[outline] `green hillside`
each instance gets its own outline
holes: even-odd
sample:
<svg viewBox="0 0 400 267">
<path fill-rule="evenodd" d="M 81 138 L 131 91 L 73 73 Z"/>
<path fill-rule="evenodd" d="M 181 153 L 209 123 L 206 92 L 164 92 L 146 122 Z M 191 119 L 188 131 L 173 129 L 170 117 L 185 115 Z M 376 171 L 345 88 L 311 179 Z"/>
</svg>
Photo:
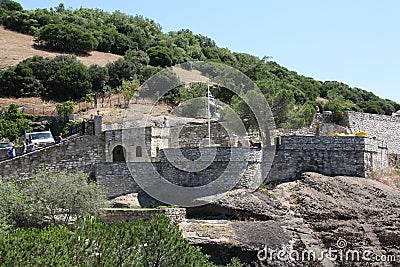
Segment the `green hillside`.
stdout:
<svg viewBox="0 0 400 267">
<path fill-rule="evenodd" d="M 249 54 L 231 51 L 227 48 L 221 48 L 209 37 L 194 33 L 187 29 L 165 33 L 159 24 L 141 16 L 131 16 L 118 11 L 111 13 L 98 9 L 81 8 L 76 10 L 66 9 L 63 4 L 50 9 L 24 10 L 19 3 L 8 0 L 0 0 L 0 23 L 8 29 L 35 36 L 35 44 L 38 48 L 82 54 L 95 50 L 123 55 L 125 57 L 102 67 L 94 65 L 88 68 L 71 56 L 59 56 L 52 60 L 36 56 L 23 61 L 17 65 L 0 72 L 0 97 L 11 97 L 38 96 L 43 98 L 60 101 L 79 100 L 92 96 L 98 98 L 124 88 L 122 81 L 144 81 L 162 68 L 189 61 L 205 61 L 218 62 L 234 67 L 247 75 L 258 85 L 269 102 L 278 126 L 295 128 L 309 124 L 317 104 L 322 109 L 333 111 L 335 120 L 339 121 L 344 111 L 348 110 L 389 115 L 400 109 L 400 105 L 393 101 L 380 98 L 372 93 L 359 88 L 352 88 L 345 84 L 333 81 L 318 81 L 309 77 L 305 77 L 287 69 L 276 62 L 270 61 L 268 57 L 259 58 Z M 243 104 L 239 97 L 217 90 L 215 97 L 230 104 L 240 112 Z M 178 90 L 164 99 L 176 105 L 183 99 L 185 94 Z M 330 101 L 317 102 L 318 96 Z"/>
</svg>

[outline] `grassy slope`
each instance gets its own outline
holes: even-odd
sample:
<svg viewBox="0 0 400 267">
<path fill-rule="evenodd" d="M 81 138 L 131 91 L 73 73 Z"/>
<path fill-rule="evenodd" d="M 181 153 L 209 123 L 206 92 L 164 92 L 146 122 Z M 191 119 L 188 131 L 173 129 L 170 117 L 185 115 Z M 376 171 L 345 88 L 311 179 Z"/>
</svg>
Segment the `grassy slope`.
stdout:
<svg viewBox="0 0 400 267">
<path fill-rule="evenodd" d="M 13 65 L 17 65 L 21 61 L 35 55 L 39 55 L 45 57 L 54 57 L 63 54 L 58 52 L 52 52 L 35 49 L 33 46 L 33 37 L 29 35 L 26 35 L 5 29 L 4 27 L 0 25 L 0 70 L 1 70 Z M 77 57 L 81 62 L 87 66 L 94 64 L 105 66 L 108 62 L 112 62 L 122 57 L 114 54 L 92 51 L 89 56 L 79 56 Z"/>
</svg>

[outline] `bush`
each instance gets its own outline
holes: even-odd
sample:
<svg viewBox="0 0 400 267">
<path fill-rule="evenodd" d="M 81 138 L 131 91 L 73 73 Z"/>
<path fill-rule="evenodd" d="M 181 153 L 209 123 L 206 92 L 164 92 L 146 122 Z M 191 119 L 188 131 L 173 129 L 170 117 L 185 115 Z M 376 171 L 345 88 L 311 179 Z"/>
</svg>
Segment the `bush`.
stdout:
<svg viewBox="0 0 400 267">
<path fill-rule="evenodd" d="M 150 59 L 149 64 L 152 66 L 159 66 L 163 67 L 170 66 L 172 65 L 174 61 L 173 58 L 173 54 L 171 50 L 169 48 L 161 46 L 154 46 L 156 47 L 152 47 L 147 50 L 147 53 Z"/>
<path fill-rule="evenodd" d="M 89 52 L 93 50 L 98 46 L 98 42 L 91 33 L 84 31 L 77 27 L 73 25 L 53 24 L 48 24 L 40 29 L 37 34 L 35 40 L 38 45 L 41 45 L 51 49 L 54 49 L 60 51 L 79 53 L 85 53 Z"/>
<path fill-rule="evenodd" d="M 32 115 L 24 114 L 18 110 L 18 105 L 11 104 L 7 110 L 3 109 L 0 113 L 0 138 L 6 139 L 13 142 L 17 140 L 26 132 L 31 131 L 33 129 L 29 126 L 29 122 L 36 119 L 37 117 Z"/>
<path fill-rule="evenodd" d="M 203 254 L 198 247 L 191 246 L 187 240 L 183 238 L 178 225 L 171 223 L 168 217 L 161 215 L 152 218 L 147 224 L 140 221 L 136 223 L 104 224 L 97 219 L 87 219 L 76 224 L 72 231 L 65 226 L 60 227 L 52 226 L 41 230 L 35 229 L 20 229 L 0 238 L 0 265 L 5 266 L 167 266 L 215 266 L 208 261 L 209 256 Z"/>
<path fill-rule="evenodd" d="M 0 213 L 0 217 L 7 219 L 8 224 L 18 227 L 36 227 L 50 223 L 53 224 L 67 223 L 70 219 L 80 219 L 87 215 L 97 215 L 101 209 L 107 206 L 106 196 L 95 183 L 91 182 L 88 175 L 82 172 L 68 173 L 64 171 L 58 172 L 54 172 L 44 171 L 33 177 L 29 182 L 25 182 L 18 187 L 15 182 L 3 181 L 0 184 Z"/>
</svg>

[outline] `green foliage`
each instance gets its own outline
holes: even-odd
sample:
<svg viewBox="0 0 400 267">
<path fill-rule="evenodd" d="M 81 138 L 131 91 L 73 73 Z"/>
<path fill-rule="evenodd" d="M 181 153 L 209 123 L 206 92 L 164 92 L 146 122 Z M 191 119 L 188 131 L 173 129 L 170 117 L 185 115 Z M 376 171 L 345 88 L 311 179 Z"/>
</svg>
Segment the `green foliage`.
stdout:
<svg viewBox="0 0 400 267">
<path fill-rule="evenodd" d="M 11 104 L 8 109 L 2 109 L 0 113 L 0 138 L 6 139 L 14 142 L 17 140 L 26 132 L 32 131 L 32 128 L 29 126 L 29 122 L 36 119 L 36 116 L 30 115 L 25 114 L 18 110 L 18 106 L 14 104 Z"/>
<path fill-rule="evenodd" d="M 25 63 L 21 63 L 16 66 L 6 69 L 0 76 L 0 95 L 7 97 L 14 97 L 35 96 L 39 96 L 43 90 L 43 86 L 39 80 L 37 80 L 31 68 L 29 68 Z"/>
<path fill-rule="evenodd" d="M 257 119 L 254 115 L 252 109 L 256 109 L 259 104 L 259 100 L 263 99 L 263 95 L 252 90 L 250 90 L 244 94 L 240 96 L 240 97 L 236 95 L 232 97 L 231 105 L 233 109 L 240 117 L 243 121 L 246 128 L 258 129 L 258 124 Z M 223 114 L 224 117 L 229 118 L 230 114 Z M 261 106 L 259 110 L 263 110 Z"/>
<path fill-rule="evenodd" d="M 10 223 L 8 223 L 6 218 L 0 215 L 0 236 L 1 236 L 5 235 L 11 231 L 12 227 L 13 226 L 8 224 Z"/>
<path fill-rule="evenodd" d="M 109 79 L 108 70 L 108 68 L 104 68 L 97 65 L 91 65 L 88 70 L 91 84 L 92 87 L 90 91 L 94 93 L 94 101 L 96 108 L 97 106 L 97 102 L 100 97 L 104 99 L 105 96 L 107 92 L 108 88 L 106 85 Z"/>
<path fill-rule="evenodd" d="M 324 108 L 333 110 L 337 122 L 346 110 L 350 110 L 390 115 L 400 109 L 400 104 L 380 98 L 370 92 L 357 88 L 352 88 L 343 83 L 331 81 L 321 82 L 289 70 L 270 60 L 268 56 L 259 58 L 249 54 L 232 52 L 227 48 L 218 47 L 214 41 L 208 37 L 194 33 L 187 29 L 162 33 L 160 24 L 140 16 L 130 16 L 118 11 L 111 13 L 98 9 L 81 8 L 74 10 L 68 9 L 62 4 L 50 9 L 23 10 L 18 3 L 7 0 L 0 0 L 0 21 L 7 28 L 36 36 L 37 43 L 53 49 L 78 53 L 87 52 L 93 49 L 124 55 L 124 58 L 108 64 L 105 68 L 99 66 L 87 68 L 79 65 L 74 57 L 62 56 L 51 59 L 36 57 L 25 60 L 16 66 L 0 71 L 0 96 L 18 97 L 29 96 L 40 96 L 45 99 L 62 101 L 71 100 L 80 100 L 87 95 L 94 93 L 94 102 L 101 98 L 114 92 L 121 86 L 123 80 L 132 81 L 137 79 L 142 83 L 162 68 L 173 64 L 194 60 L 217 62 L 229 65 L 241 71 L 257 84 L 270 103 L 278 127 L 302 127 L 308 125 L 310 110 L 308 104 L 315 106 L 318 96 L 332 101 Z M 252 85 L 243 85 L 241 77 L 231 77 L 224 73 L 219 83 L 227 87 L 215 89 L 214 95 L 218 100 L 228 103 L 234 102 L 241 112 L 248 113 L 227 89 L 237 87 L 245 88 Z M 177 105 L 186 98 L 175 88 L 162 99 L 171 104 Z M 202 70 L 204 75 L 212 77 L 219 72 L 218 67 L 210 66 Z"/>
<path fill-rule="evenodd" d="M 171 69 L 167 69 L 161 73 L 163 75 L 157 75 L 153 77 L 147 81 L 148 90 L 144 87 L 140 92 L 140 97 L 144 98 L 149 97 L 153 99 L 157 99 L 159 98 L 165 102 L 170 104 L 174 104 L 174 105 L 179 103 L 179 97 L 180 85 L 181 85 L 179 77 Z M 171 89 L 165 95 L 161 95 L 162 90 L 163 91 L 167 89 Z"/>
<path fill-rule="evenodd" d="M 279 124 L 285 123 L 288 119 L 289 111 L 291 111 L 294 107 L 294 105 L 295 101 L 293 92 L 289 90 L 280 90 L 270 98 L 270 104 L 275 120 L 276 123 Z"/>
<path fill-rule="evenodd" d="M 345 112 L 349 110 L 354 105 L 351 101 L 344 99 L 344 97 L 343 96 L 338 94 L 333 91 L 329 92 L 328 93 L 328 97 L 329 101 L 324 107 L 325 110 L 329 110 L 333 112 L 333 120 L 338 123 L 342 121 Z"/>
<path fill-rule="evenodd" d="M 70 25 L 56 24 L 48 24 L 40 29 L 37 33 L 35 37 L 35 41 L 37 45 L 56 50 L 61 51 L 79 53 L 85 53 L 89 52 L 93 50 L 98 46 L 98 42 L 91 33 L 83 31 L 78 27 Z"/>
<path fill-rule="evenodd" d="M 201 253 L 198 247 L 191 246 L 187 240 L 183 238 L 178 225 L 174 224 L 164 215 L 154 216 L 147 224 L 140 221 L 136 223 L 105 224 L 94 218 L 87 218 L 83 221 L 77 223 L 72 230 L 65 226 L 51 226 L 41 230 L 35 229 L 21 229 L 0 237 L 0 264 L 6 266 L 112 266 L 141 266 L 145 267 L 156 266 L 192 266 L 205 267 L 214 265 L 208 261 L 209 257 Z M 234 265 L 228 266 L 240 266 L 237 260 L 233 260 Z"/>
<path fill-rule="evenodd" d="M 150 60 L 149 56 L 145 52 L 138 50 L 129 50 L 125 53 L 124 58 L 124 59 L 133 63 L 136 69 L 142 68 L 148 65 Z"/>
<path fill-rule="evenodd" d="M 66 66 L 57 71 L 54 75 L 49 78 L 48 82 L 49 98 L 61 101 L 73 100 L 82 98 L 91 91 L 91 86 L 89 73 L 87 68 L 81 63 L 76 62 Z"/>
<path fill-rule="evenodd" d="M 89 182 L 89 176 L 81 172 L 72 173 L 68 173 L 64 171 L 58 172 L 53 172 L 45 171 L 36 175 L 29 181 L 24 182 L 18 186 L 13 182 L 3 180 L 0 183 L 0 200 L 2 204 L 0 207 L 0 218 L 5 218 L 8 224 L 18 227 L 26 227 L 39 226 L 49 222 L 53 224 L 65 223 L 72 219 L 80 219 L 87 215 L 95 215 L 99 213 L 101 208 L 106 207 L 106 199 L 105 195 L 95 183 Z"/>
<path fill-rule="evenodd" d="M 225 266 L 228 267 L 243 267 L 243 265 L 240 260 L 241 259 L 239 259 L 235 257 L 233 258 L 232 258 L 230 263 Z"/>
<path fill-rule="evenodd" d="M 106 67 L 108 69 L 108 73 L 109 77 L 108 84 L 112 88 L 117 88 L 117 87 L 122 85 L 122 81 L 125 80 L 130 80 L 128 81 L 134 80 L 136 75 L 136 71 L 134 63 L 125 59 L 119 59 L 115 61 L 107 64 Z"/>
<path fill-rule="evenodd" d="M 149 64 L 152 66 L 158 66 L 163 67 L 170 66 L 174 63 L 172 51 L 166 47 L 160 46 L 156 46 L 150 48 L 146 51 L 150 59 Z"/>
<path fill-rule="evenodd" d="M 117 88 L 118 93 L 122 93 L 126 107 L 128 106 L 130 101 L 135 95 L 139 88 L 139 82 L 135 80 L 136 81 L 129 81 L 123 80 L 121 86 Z"/>
<path fill-rule="evenodd" d="M 30 185 L 27 185 L 30 191 L 30 196 L 39 203 L 36 204 L 36 211 L 43 214 L 46 217 L 50 219 L 53 224 L 60 222 L 65 224 L 71 219 L 80 219 L 88 215 L 97 215 L 100 211 L 100 209 L 106 207 L 106 196 L 95 183 L 89 181 L 89 176 L 83 172 L 67 173 L 65 170 L 60 172 L 42 172 L 36 175 Z M 65 220 L 60 220 L 62 214 Z"/>
<path fill-rule="evenodd" d="M 314 105 L 313 105 L 309 102 L 305 104 L 300 106 L 295 106 L 293 110 L 287 111 L 288 115 L 288 118 L 282 125 L 284 128 L 295 129 L 311 125 L 312 122 L 314 118 L 315 110 Z"/>
<path fill-rule="evenodd" d="M 38 226 L 43 222 L 40 222 L 40 215 L 36 212 L 34 203 L 33 202 L 28 195 L 23 192 L 22 188 L 18 184 L 12 176 L 9 181 L 3 179 L 0 183 L 0 200 L 2 204 L 0 206 L 0 219 L 3 225 L 3 230 L 8 230 L 12 227 L 25 227 Z"/>
<path fill-rule="evenodd" d="M 21 5 L 17 2 L 9 0 L 0 0 L 0 7 L 8 11 L 22 11 L 23 9 Z"/>
<path fill-rule="evenodd" d="M 76 103 L 72 101 L 67 101 L 67 102 L 60 104 L 62 103 L 57 103 L 56 106 L 57 113 L 60 118 L 61 119 L 65 122 L 68 122 L 68 117 L 72 114 L 73 114 Z"/>
</svg>

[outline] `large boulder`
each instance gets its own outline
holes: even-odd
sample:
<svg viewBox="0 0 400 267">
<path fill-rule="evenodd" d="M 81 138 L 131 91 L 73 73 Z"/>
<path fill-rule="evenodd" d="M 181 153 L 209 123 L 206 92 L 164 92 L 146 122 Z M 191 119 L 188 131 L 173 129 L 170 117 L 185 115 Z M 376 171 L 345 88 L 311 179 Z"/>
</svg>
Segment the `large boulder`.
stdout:
<svg viewBox="0 0 400 267">
<path fill-rule="evenodd" d="M 227 263 L 232 256 L 238 257 L 249 266 L 395 266 L 399 263 L 400 247 L 400 191 L 374 180 L 355 177 L 330 177 L 315 173 L 304 173 L 300 180 L 281 184 L 270 190 L 265 189 L 254 192 L 246 190 L 238 190 L 229 192 L 217 202 L 199 208 L 187 210 L 190 218 L 181 224 L 185 236 L 194 244 L 201 246 L 205 252 L 210 254 L 216 263 Z M 385 263 L 372 261 L 385 258 Z M 393 262 L 393 255 L 397 255 L 397 262 Z M 271 254 L 265 255 L 266 250 Z"/>
</svg>

